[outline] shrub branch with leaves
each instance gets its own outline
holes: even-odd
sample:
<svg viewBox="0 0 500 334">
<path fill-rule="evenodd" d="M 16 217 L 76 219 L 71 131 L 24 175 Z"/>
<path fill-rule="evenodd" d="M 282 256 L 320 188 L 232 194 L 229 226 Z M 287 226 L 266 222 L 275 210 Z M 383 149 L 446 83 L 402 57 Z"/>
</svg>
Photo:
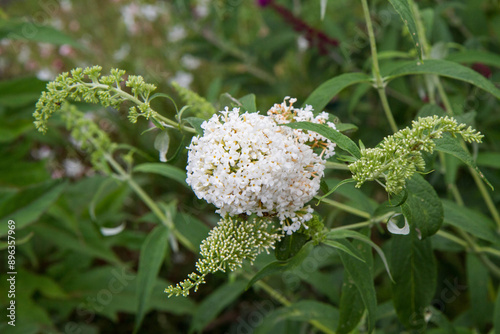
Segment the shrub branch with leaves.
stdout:
<svg viewBox="0 0 500 334">
<path fill-rule="evenodd" d="M 89 152 L 95 169 L 126 182 L 171 234 L 158 242 L 170 241 L 175 251 L 178 240 L 193 252 L 197 249 L 176 227 L 166 206 L 156 202 L 132 177 L 132 151 L 125 157 L 126 169 L 114 157 L 119 148 L 100 128 L 68 101 L 82 101 L 117 108 L 127 103 L 129 122 L 136 123 L 141 116 L 163 131 L 167 126 L 194 135 L 188 148 L 187 176 L 180 170 L 171 169 L 184 177 L 196 196 L 215 206 L 220 220 L 200 246 L 200 257 L 193 272 L 183 281 L 164 289 L 168 296 L 187 296 L 199 287 L 211 273 L 241 270 L 244 261 L 254 262 L 259 254 L 274 249 L 277 260 L 249 276 L 252 285 L 269 275 L 294 268 L 308 256 L 314 246 L 320 244 L 338 250 L 344 269 L 344 280 L 338 325 L 332 329 L 320 321 L 321 317 L 308 320 L 310 324 L 326 333 L 346 333 L 361 327 L 369 333 L 375 330 L 377 322 L 377 297 L 374 284 L 374 268 L 371 247 L 378 253 L 391 281 L 395 311 L 403 325 L 410 329 L 425 330 L 428 320 L 425 313 L 429 308 L 435 287 L 436 273 L 431 236 L 437 235 L 473 251 L 491 273 L 498 275 L 500 268 L 486 255 L 500 256 L 500 250 L 494 245 L 491 224 L 484 233 L 469 227 L 462 216 L 477 217 L 465 209 L 456 190 L 457 204 L 440 199 L 432 185 L 416 173 L 425 171 L 424 153 L 442 152 L 449 153 L 468 165 L 492 216 L 500 229 L 498 211 L 480 179 L 489 184 L 462 142 L 481 143 L 484 135 L 451 117 L 450 103 L 437 75 L 443 75 L 473 84 L 499 97 L 500 91 L 477 73 L 453 62 L 430 59 L 418 7 L 411 1 L 390 1 L 408 29 L 420 62 L 408 63 L 382 77 L 368 2 L 361 0 L 372 54 L 372 76 L 360 73 L 351 73 L 334 77 L 317 88 L 306 101 L 303 108 L 294 107 L 295 99 L 287 98 L 269 108 L 266 114 L 258 113 L 254 98 L 233 99 L 234 105 L 222 105 L 219 114 L 214 106 L 196 93 L 175 83 L 173 87 L 186 104 L 173 120 L 152 109 L 151 101 L 158 97 L 170 97 L 164 94 L 154 94 L 156 86 L 145 82 L 141 76 L 125 76 L 125 70 L 114 69 L 106 76 L 101 75 L 102 67 L 77 68 L 56 78 L 42 94 L 33 113 L 36 128 L 43 133 L 47 132 L 49 119 L 56 111 L 61 113 L 72 136 Z M 357 83 L 371 83 L 377 91 L 384 112 L 393 134 L 387 136 L 374 148 L 360 147 L 341 132 L 351 126 L 329 122 L 329 114 L 321 110 L 343 89 Z M 397 77 L 412 74 L 430 75 L 450 115 L 418 118 L 409 126 L 399 131 L 387 98 L 387 83 Z M 389 201 L 367 211 L 332 199 L 324 200 L 325 204 L 358 216 L 366 221 L 333 228 L 325 226 L 309 202 L 322 190 L 326 193 L 322 199 L 352 180 L 359 189 L 366 181 L 375 181 L 384 187 L 388 196 L 400 199 L 397 205 Z M 388 262 L 383 249 L 371 240 L 369 227 L 386 222 L 390 233 L 406 235 L 393 237 Z M 329 165 L 350 171 L 352 177 L 338 182 L 331 191 L 322 180 Z M 164 163 L 170 141 L 164 131 L 156 144 Z M 442 229 L 445 217 L 457 232 L 458 237 Z M 334 307 L 314 304 L 329 315 Z M 293 304 L 281 295 L 278 299 L 286 308 Z M 493 245 L 481 246 L 468 233 Z M 182 118 L 183 113 L 190 108 L 196 117 Z M 409 296 L 423 290 L 422 298 L 410 300 Z M 355 306 L 363 309 L 351 314 L 345 312 Z M 397 226 L 396 217 L 402 217 L 405 227 Z M 338 149 L 341 153 L 336 162 L 326 160 L 335 158 Z M 453 216 L 455 211 L 467 214 Z M 425 284 L 418 281 L 427 276 Z M 154 170 L 143 166 L 142 171 Z M 434 90 L 430 95 L 436 101 Z M 500 313 L 500 297 L 497 305 Z"/>
</svg>

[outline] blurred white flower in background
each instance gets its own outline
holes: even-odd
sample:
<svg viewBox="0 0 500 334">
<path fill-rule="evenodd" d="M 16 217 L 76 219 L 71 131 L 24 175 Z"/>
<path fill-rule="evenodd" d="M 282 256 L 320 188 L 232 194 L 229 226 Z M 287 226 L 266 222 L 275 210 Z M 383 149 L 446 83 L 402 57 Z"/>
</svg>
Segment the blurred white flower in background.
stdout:
<svg viewBox="0 0 500 334">
<path fill-rule="evenodd" d="M 36 77 L 40 80 L 45 81 L 51 81 L 55 79 L 57 75 L 54 71 L 46 67 L 41 69 L 36 73 Z"/>
<path fill-rule="evenodd" d="M 113 58 L 114 60 L 119 62 L 124 60 L 129 54 L 131 49 L 130 44 L 126 43 L 126 44 L 121 45 L 120 49 L 116 50 L 113 55 Z"/>
<path fill-rule="evenodd" d="M 182 87 L 187 88 L 189 88 L 191 83 L 193 82 L 194 78 L 192 74 L 184 71 L 177 71 L 175 75 L 175 76 L 170 80 L 175 82 L 178 84 Z"/>
<path fill-rule="evenodd" d="M 198 0 L 195 6 L 194 11 L 197 16 L 201 18 L 204 18 L 208 16 L 210 11 L 209 7 L 210 1 L 208 0 Z"/>
<path fill-rule="evenodd" d="M 309 42 L 305 36 L 301 35 L 297 38 L 297 46 L 299 51 L 302 52 L 306 51 L 309 47 Z"/>
<path fill-rule="evenodd" d="M 187 33 L 185 29 L 182 25 L 175 25 L 169 29 L 168 36 L 167 36 L 169 41 L 171 42 L 175 42 L 179 41 L 183 39 L 187 36 Z"/>
<path fill-rule="evenodd" d="M 31 153 L 34 159 L 39 160 L 45 159 L 53 156 L 54 155 L 52 150 L 47 146 L 41 146 L 40 148 L 34 149 Z"/>
<path fill-rule="evenodd" d="M 63 166 L 65 173 L 66 176 L 75 178 L 80 176 L 83 175 L 84 171 L 85 171 L 85 167 L 81 162 L 80 160 L 68 158 L 63 161 Z"/>
<path fill-rule="evenodd" d="M 181 61 L 182 66 L 189 70 L 194 70 L 198 68 L 201 64 L 201 60 L 200 59 L 189 54 L 184 54 L 186 55 L 183 55 L 180 61 Z"/>
<path fill-rule="evenodd" d="M 151 21 L 155 21 L 161 12 L 161 8 L 157 6 L 149 4 L 145 4 L 140 7 L 140 12 L 145 19 L 151 22 Z"/>
</svg>

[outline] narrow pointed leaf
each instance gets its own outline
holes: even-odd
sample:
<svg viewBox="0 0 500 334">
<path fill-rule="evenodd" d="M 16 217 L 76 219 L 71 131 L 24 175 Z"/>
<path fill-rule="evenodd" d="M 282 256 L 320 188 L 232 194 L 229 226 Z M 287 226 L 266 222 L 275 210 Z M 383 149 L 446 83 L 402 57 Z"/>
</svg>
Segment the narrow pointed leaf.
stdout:
<svg viewBox="0 0 500 334">
<path fill-rule="evenodd" d="M 395 309 L 400 320 L 407 328 L 423 331 L 425 331 L 426 323 L 424 316 L 424 311 L 430 304 L 436 290 L 437 271 L 430 238 L 423 240 L 419 240 L 416 232 L 412 231 L 409 236 L 402 236 L 396 235 L 392 237 L 391 252 L 390 261 L 391 269 L 395 282 L 392 286 L 392 297 Z"/>
<path fill-rule="evenodd" d="M 354 157 L 358 159 L 361 157 L 361 153 L 357 145 L 348 137 L 324 124 L 319 124 L 308 122 L 295 122 L 289 123 L 284 125 L 294 129 L 299 129 L 311 131 L 315 132 L 325 137 L 335 143 L 342 149 L 348 152 Z"/>
<path fill-rule="evenodd" d="M 411 6 L 411 2 L 407 0 L 389 0 L 389 1 L 396 11 L 399 14 L 405 25 L 408 29 L 412 39 L 414 43 L 415 48 L 418 54 L 419 59 L 422 60 L 422 43 L 420 40 L 413 12 Z"/>
<path fill-rule="evenodd" d="M 341 296 L 339 306 L 339 322 L 336 333 L 339 334 L 347 334 L 354 330 L 358 325 L 364 313 L 364 304 L 360 293 L 348 271 L 344 271 L 343 284 L 342 283 Z M 369 245 L 360 240 L 353 241 L 353 246 L 358 249 L 364 260 L 368 265 L 371 271 L 373 271 L 373 260 L 372 251 Z M 359 232 L 355 232 L 369 239 L 370 231 L 370 227 L 366 227 Z"/>
<path fill-rule="evenodd" d="M 314 247 L 313 243 L 310 241 L 305 244 L 295 256 L 291 258 L 284 262 L 282 261 L 276 261 L 269 264 L 263 268 L 256 274 L 252 278 L 248 283 L 246 288 L 248 289 L 250 287 L 256 282 L 268 276 L 288 270 L 292 269 L 301 264 L 303 260 L 307 257 L 313 248 Z"/>
<path fill-rule="evenodd" d="M 138 307 L 135 322 L 134 333 L 137 333 L 144 317 L 148 310 L 151 294 L 157 278 L 158 273 L 166 253 L 169 233 L 167 228 L 163 225 L 159 225 L 148 234 L 141 248 L 137 278 L 137 303 Z"/>
<path fill-rule="evenodd" d="M 321 112 L 330 101 L 341 91 L 347 87 L 355 84 L 365 82 L 369 82 L 371 78 L 366 74 L 356 72 L 358 73 L 349 73 L 340 75 L 329 80 L 323 83 L 311 93 L 302 106 L 311 105 L 316 112 Z"/>
<path fill-rule="evenodd" d="M 246 282 L 242 280 L 238 280 L 238 281 L 226 283 L 214 291 L 204 300 L 200 304 L 197 309 L 191 322 L 189 333 L 200 332 L 213 320 L 214 320 L 219 313 L 236 299 L 245 291 Z"/>
<path fill-rule="evenodd" d="M 479 259 L 476 254 L 470 253 L 466 253 L 466 259 L 467 281 L 468 286 L 467 290 L 470 298 L 470 315 L 476 328 L 484 330 L 492 316 L 493 305 L 489 296 L 489 273 L 487 268 Z"/>
<path fill-rule="evenodd" d="M 371 333 L 374 329 L 376 317 L 376 311 L 377 303 L 372 270 L 368 264 L 353 257 L 343 252 L 339 252 L 340 257 L 346 271 L 349 275 L 358 290 L 364 305 L 367 312 L 367 332 Z M 339 240 L 339 242 L 352 249 L 356 249 L 352 244 L 345 240 Z"/>
<path fill-rule="evenodd" d="M 445 58 L 450 61 L 469 64 L 476 63 L 480 63 L 491 66 L 500 67 L 500 55 L 495 53 L 491 53 L 486 51 L 470 50 L 464 50 L 464 51 L 452 53 Z"/>
<path fill-rule="evenodd" d="M 184 171 L 177 167 L 163 163 L 144 163 L 136 166 L 133 170 L 135 172 L 152 173 L 161 175 L 176 181 L 187 187 L 188 187 L 187 183 L 185 182 L 186 178 L 186 174 Z"/>
<path fill-rule="evenodd" d="M 327 239 L 322 242 L 324 244 L 344 252 L 349 255 L 359 260 L 360 261 L 365 262 L 365 261 L 356 249 L 357 248 L 352 248 L 348 247 L 341 243 L 337 241 Z"/>
<path fill-rule="evenodd" d="M 255 334 L 263 334 L 274 333 L 273 330 L 277 324 L 285 320 L 298 321 L 302 322 L 314 320 L 320 327 L 316 326 L 317 328 L 321 328 L 325 333 L 333 333 L 338 323 L 338 310 L 332 306 L 324 303 L 312 300 L 301 300 L 288 306 L 275 309 L 275 305 L 263 304 L 262 309 L 259 309 L 259 314 L 265 314 L 266 318 L 258 326 L 253 332 Z"/>
<path fill-rule="evenodd" d="M 489 241 L 497 245 L 500 245 L 500 234 L 497 232 L 495 223 L 488 217 L 476 211 L 466 207 L 457 205 L 457 204 L 451 201 L 443 199 L 442 201 L 444 212 L 444 223 L 459 228 L 473 235 L 478 238 Z"/>
<path fill-rule="evenodd" d="M 0 203 L 0 217 L 3 224 L 0 224 L 0 236 L 6 235 L 8 228 L 7 222 L 11 220 L 15 221 L 17 230 L 35 222 L 58 198 L 66 187 L 66 183 L 63 183 L 58 180 L 51 180 L 46 182 L 32 186 L 24 188 L 17 193 L 7 195 L 3 197 Z"/>
<path fill-rule="evenodd" d="M 392 281 L 393 278 L 389 269 L 388 262 L 384 253 L 382 249 L 376 244 L 367 236 L 363 234 L 356 231 L 350 230 L 333 230 L 326 235 L 327 239 L 339 239 L 352 238 L 356 240 L 360 241 L 370 246 L 378 253 L 381 258 L 387 272 Z"/>
<path fill-rule="evenodd" d="M 422 65 L 414 61 L 401 62 L 401 65 L 389 72 L 384 74 L 387 78 L 388 81 L 398 77 L 417 74 L 434 74 L 466 82 L 476 86 L 486 91 L 500 99 L 500 89 L 496 88 L 493 83 L 475 71 L 469 68 L 454 62 L 445 60 L 428 59 Z"/>
<path fill-rule="evenodd" d="M 327 197 L 337 190 L 339 187 L 343 185 L 348 183 L 355 182 L 355 180 L 351 178 L 349 179 L 345 179 L 340 182 L 334 187 L 331 189 L 324 195 L 319 198 L 319 202 L 323 199 Z"/>
<path fill-rule="evenodd" d="M 482 172 L 480 171 L 471 155 L 466 151 L 460 143 L 460 139 L 454 138 L 449 134 L 444 134 L 443 137 L 435 140 L 436 145 L 435 149 L 442 152 L 450 154 L 454 156 L 459 159 L 467 165 L 474 169 L 481 178 L 492 190 L 494 189 L 490 182 L 486 178 Z"/>
<path fill-rule="evenodd" d="M 494 309 L 493 323 L 494 327 L 494 334 L 500 334 L 500 291 L 497 291 L 497 296 Z"/>
</svg>

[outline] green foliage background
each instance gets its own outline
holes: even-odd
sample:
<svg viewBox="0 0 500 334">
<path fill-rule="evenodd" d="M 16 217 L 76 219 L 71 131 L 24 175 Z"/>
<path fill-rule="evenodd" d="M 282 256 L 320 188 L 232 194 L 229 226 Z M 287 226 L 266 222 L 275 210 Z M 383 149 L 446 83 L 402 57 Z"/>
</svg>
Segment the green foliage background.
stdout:
<svg viewBox="0 0 500 334">
<path fill-rule="evenodd" d="M 168 82 L 190 80 L 189 87 L 221 110 L 228 102 L 228 95 L 238 98 L 255 93 L 257 108 L 262 112 L 288 95 L 330 112 L 344 123 L 354 123 L 358 129 L 346 132 L 352 140 L 371 148 L 393 132 L 367 74 L 371 72 L 370 44 L 360 1 L 328 1 L 324 21 L 320 16 L 321 1 L 275 1 L 306 23 L 339 41 L 339 47 L 329 46 L 325 55 L 316 44 L 301 49 L 297 38 L 305 35 L 270 7 L 260 7 L 252 1 L 25 1 L 10 1 L 0 11 L 0 225 L 2 270 L 0 278 L 1 333 L 128 333 L 139 327 L 139 333 L 246 333 L 253 329 L 256 333 L 364 332 L 371 326 L 381 333 L 399 333 L 412 330 L 431 333 L 500 333 L 500 236 L 491 207 L 500 208 L 500 90 L 500 3 L 496 0 L 418 1 L 430 58 L 416 66 L 418 55 L 412 28 L 408 32 L 395 8 L 408 1 L 369 1 L 382 76 L 391 79 L 385 90 L 398 128 L 406 127 L 417 115 L 438 114 L 450 107 L 458 119 L 484 133 L 483 145 L 472 145 L 472 158 L 497 191 L 484 190 L 492 197 L 489 208 L 468 168 L 456 158 L 425 155 L 429 175 L 425 175 L 443 206 L 444 231 L 421 241 L 416 235 L 392 236 L 380 224 L 360 231 L 386 252 L 396 285 L 386 273 L 380 257 L 374 256 L 366 243 L 346 241 L 353 235 L 332 236 L 331 246 L 306 244 L 292 260 L 246 291 L 246 287 L 256 272 L 276 260 L 273 254 L 260 256 L 253 267 L 248 265 L 238 272 L 211 276 L 195 295 L 167 299 L 162 289 L 181 280 L 192 271 L 200 243 L 219 219 L 211 206 L 196 198 L 181 178 L 186 159 L 186 150 L 174 151 L 189 144 L 189 139 L 171 130 L 167 169 L 158 167 L 158 152 L 154 149 L 155 132 L 142 133 L 150 126 L 144 120 L 135 125 L 129 123 L 125 112 L 78 104 L 115 142 L 135 147 L 137 153 L 124 162 L 142 166 L 134 170 L 134 179 L 159 205 L 191 247 L 174 248 L 165 228 L 125 182 L 93 171 L 89 158 L 70 137 L 61 119 L 53 118 L 47 135 L 38 134 L 33 125 L 33 108 L 48 79 L 73 67 L 100 64 L 106 72 L 115 66 L 144 77 L 182 106 L 182 99 Z M 362 212 L 356 216 L 340 207 L 315 206 L 329 228 L 359 223 L 385 213 L 387 193 L 374 182 L 357 189 L 352 183 L 340 186 L 330 198 Z M 8 301 L 6 233 L 8 219 L 16 220 L 16 327 L 8 326 L 4 314 Z M 350 175 L 345 169 L 330 169 L 324 181 L 331 188 Z M 171 118 L 176 113 L 170 101 L 157 99 L 154 108 Z M 456 63 L 480 71 L 485 77 L 457 70 Z M 124 225 L 123 232 L 105 237 L 102 230 Z M 443 100 L 434 78 L 437 73 L 448 100 Z M 335 249 L 348 249 L 357 259 Z M 419 179 L 411 179 L 416 188 L 421 186 Z M 410 200 L 419 201 L 418 194 L 410 194 Z M 424 330 L 426 314 L 432 317 Z"/>
</svg>

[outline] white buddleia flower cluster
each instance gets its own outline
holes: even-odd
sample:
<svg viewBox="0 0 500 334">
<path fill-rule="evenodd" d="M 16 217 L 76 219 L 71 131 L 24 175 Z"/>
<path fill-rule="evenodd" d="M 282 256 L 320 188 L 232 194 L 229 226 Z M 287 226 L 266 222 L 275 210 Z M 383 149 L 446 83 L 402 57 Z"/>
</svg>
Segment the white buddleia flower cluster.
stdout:
<svg viewBox="0 0 500 334">
<path fill-rule="evenodd" d="M 290 105 L 286 106 L 286 101 L 281 105 L 275 105 L 266 116 L 246 112 L 241 114 L 238 108 L 223 111 L 202 124 L 204 135 L 200 137 L 194 137 L 189 148 L 187 171 L 187 182 L 193 189 L 197 196 L 216 206 L 220 215 L 256 214 L 260 216 L 278 216 L 285 233 L 292 234 L 302 226 L 307 227 L 304 223 L 312 218 L 312 208 L 304 206 L 319 190 L 320 180 L 324 173 L 325 163 L 324 159 L 334 154 L 334 144 L 316 134 L 289 128 L 280 124 L 304 120 L 319 123 L 327 122 L 328 116 L 325 112 L 317 117 L 313 117 L 311 108 L 301 109 L 294 109 L 292 105 L 295 100 L 290 100 Z"/>
</svg>

